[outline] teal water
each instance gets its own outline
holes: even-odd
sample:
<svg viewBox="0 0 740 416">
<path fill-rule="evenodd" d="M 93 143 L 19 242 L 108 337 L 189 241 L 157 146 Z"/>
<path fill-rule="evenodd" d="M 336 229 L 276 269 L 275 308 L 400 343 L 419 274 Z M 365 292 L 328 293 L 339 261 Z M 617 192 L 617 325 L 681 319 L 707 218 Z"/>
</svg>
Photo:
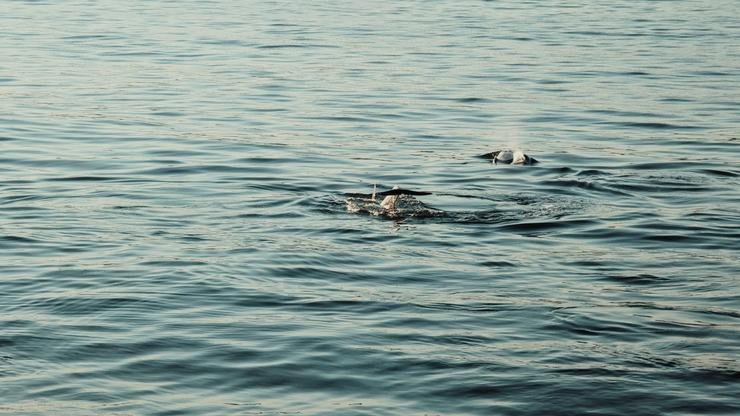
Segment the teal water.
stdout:
<svg viewBox="0 0 740 416">
<path fill-rule="evenodd" d="M 67 415 L 728 415 L 740 412 L 740 30 L 738 1 L 616 1 L 610 3 L 539 1 L 269 2 L 267 1 L 4 1 L 0 15 L 0 358 L 0 415 Z M 374 184 L 429 191 L 434 194 L 407 201 L 399 216 L 347 210 L 348 193 L 371 193 Z M 476 155 L 516 146 L 542 162 L 534 166 L 494 165 Z"/>
</svg>

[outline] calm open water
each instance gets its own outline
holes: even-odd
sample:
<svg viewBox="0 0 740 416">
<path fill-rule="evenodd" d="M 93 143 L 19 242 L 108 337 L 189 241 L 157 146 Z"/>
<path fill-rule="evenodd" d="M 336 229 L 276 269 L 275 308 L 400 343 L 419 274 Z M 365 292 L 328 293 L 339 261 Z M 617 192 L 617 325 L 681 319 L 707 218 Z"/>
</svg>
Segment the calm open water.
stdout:
<svg viewBox="0 0 740 416">
<path fill-rule="evenodd" d="M 19 415 L 727 415 L 740 413 L 740 6 L 738 0 L 490 1 L 4 1 L 0 8 L 0 414 Z M 374 184 L 431 191 L 394 218 L 347 211 L 345 193 L 370 192 Z M 494 165 L 474 156 L 504 147 L 519 147 L 542 162 L 535 166 Z"/>
</svg>

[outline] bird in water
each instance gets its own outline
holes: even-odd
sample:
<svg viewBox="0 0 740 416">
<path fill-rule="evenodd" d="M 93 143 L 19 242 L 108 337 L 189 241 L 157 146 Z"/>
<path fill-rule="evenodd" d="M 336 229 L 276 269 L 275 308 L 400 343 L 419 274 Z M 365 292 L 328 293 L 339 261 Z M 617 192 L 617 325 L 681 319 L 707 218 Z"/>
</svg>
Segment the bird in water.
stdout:
<svg viewBox="0 0 740 416">
<path fill-rule="evenodd" d="M 377 203 L 379 197 L 383 197 L 379 204 L 384 212 L 395 212 L 397 209 L 397 205 L 402 195 L 416 196 L 431 195 L 431 192 L 417 191 L 403 189 L 398 186 L 394 186 L 391 190 L 378 192 L 377 189 L 377 185 L 374 185 L 373 193 L 369 195 L 367 194 L 345 194 L 352 198 L 360 198 L 373 204 Z M 348 209 L 354 212 L 354 209 L 350 209 L 350 200 L 348 200 Z"/>
<path fill-rule="evenodd" d="M 398 201 L 401 195 L 411 195 L 413 196 L 428 195 L 432 194 L 430 192 L 416 191 L 409 190 L 403 189 L 396 185 L 390 190 L 383 192 L 377 192 L 377 188 L 378 187 L 374 186 L 374 191 L 371 199 L 376 201 L 376 196 L 384 196 L 384 199 L 380 202 L 380 206 L 384 209 L 390 211 L 395 210 Z"/>
<path fill-rule="evenodd" d="M 527 165 L 532 165 L 540 162 L 535 159 L 525 154 L 520 150 L 516 150 L 504 149 L 481 155 L 480 157 L 492 160 L 494 164 L 502 163 L 506 164 Z"/>
</svg>

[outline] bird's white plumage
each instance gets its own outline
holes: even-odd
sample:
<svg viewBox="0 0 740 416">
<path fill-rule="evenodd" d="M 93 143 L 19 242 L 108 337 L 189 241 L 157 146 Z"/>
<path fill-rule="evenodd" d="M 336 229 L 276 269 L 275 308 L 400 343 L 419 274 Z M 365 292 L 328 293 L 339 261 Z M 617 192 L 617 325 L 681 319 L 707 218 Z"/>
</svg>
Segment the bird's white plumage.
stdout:
<svg viewBox="0 0 740 416">
<path fill-rule="evenodd" d="M 517 150 L 513 152 L 512 160 L 511 163 L 514 164 L 522 164 L 526 163 L 527 159 L 525 154 L 520 150 Z"/>
<path fill-rule="evenodd" d="M 400 196 L 401 195 L 389 195 L 384 198 L 380 204 L 380 205 L 383 209 L 390 210 L 395 210 L 397 202 Z M 395 186 L 391 189 L 400 189 L 399 186 Z"/>
<path fill-rule="evenodd" d="M 496 156 L 496 160 L 497 162 L 506 163 L 512 163 L 512 161 L 514 157 L 514 153 L 510 150 L 501 150 Z"/>
</svg>

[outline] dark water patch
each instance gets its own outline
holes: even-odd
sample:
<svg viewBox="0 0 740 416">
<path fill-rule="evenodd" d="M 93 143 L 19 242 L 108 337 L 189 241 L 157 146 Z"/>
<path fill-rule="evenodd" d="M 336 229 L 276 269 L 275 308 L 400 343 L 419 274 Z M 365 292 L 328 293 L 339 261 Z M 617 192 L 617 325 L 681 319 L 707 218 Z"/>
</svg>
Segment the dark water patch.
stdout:
<svg viewBox="0 0 740 416">
<path fill-rule="evenodd" d="M 650 285 L 670 282 L 671 279 L 665 277 L 657 276 L 650 274 L 639 274 L 635 275 L 617 275 L 607 276 L 607 279 L 611 280 L 628 285 Z"/>
<path fill-rule="evenodd" d="M 222 297 L 215 297 L 213 300 L 220 304 L 227 304 L 234 307 L 255 308 L 275 308 L 280 309 L 290 304 L 300 301 L 300 298 L 295 297 L 278 293 L 270 293 L 254 292 L 252 293 L 240 295 L 236 297 L 232 295 Z M 302 326 L 297 322 L 295 322 L 286 326 L 286 328 L 292 328 L 297 329 Z M 280 275 L 283 270 L 267 270 L 268 273 L 274 275 Z M 290 277 L 297 278 L 301 277 L 293 273 Z"/>
<path fill-rule="evenodd" d="M 560 313 L 555 316 L 557 323 L 545 325 L 545 329 L 555 332 L 564 331 L 578 337 L 603 337 L 612 338 L 623 342 L 640 340 L 641 334 L 641 330 L 639 326 L 631 322 L 622 322 L 617 320 L 594 316 L 588 316 L 568 311 L 567 314 Z"/>
<path fill-rule="evenodd" d="M 311 49 L 316 48 L 339 48 L 341 47 L 336 45 L 318 44 L 272 44 L 268 45 L 260 45 L 255 47 L 258 49 L 298 49 L 307 48 Z"/>
<path fill-rule="evenodd" d="M 567 166 L 549 167 L 542 164 L 536 166 L 537 169 L 534 169 L 528 173 L 538 176 L 546 176 L 548 177 L 558 175 L 565 175 L 577 172 L 577 170 L 573 168 Z"/>
<path fill-rule="evenodd" d="M 621 73 L 621 74 L 627 76 L 647 76 L 652 75 L 648 72 L 642 71 L 626 71 Z"/>
<path fill-rule="evenodd" d="M 703 170 L 699 170 L 699 172 L 714 176 L 725 177 L 736 177 L 740 176 L 740 171 L 723 170 L 713 169 L 701 169 Z"/>
<path fill-rule="evenodd" d="M 564 368 L 558 368 L 550 369 L 548 372 L 556 374 L 564 374 L 572 376 L 594 378 L 596 377 L 601 378 L 625 378 L 634 375 L 635 371 L 630 369 L 609 368 L 605 368 L 598 364 L 597 365 L 580 367 Z"/>
<path fill-rule="evenodd" d="M 61 37 L 62 40 L 80 40 L 82 41 L 87 40 L 119 40 L 126 39 L 126 37 L 121 35 L 103 34 L 89 34 L 85 35 L 74 35 Z"/>
<path fill-rule="evenodd" d="M 704 212 L 696 211 L 686 213 L 683 218 L 687 221 L 694 223 L 707 224 L 713 224 L 713 227 L 702 227 L 701 230 L 710 230 L 726 236 L 732 236 L 737 229 L 737 225 L 740 220 L 740 211 L 729 209 L 718 209 Z"/>
<path fill-rule="evenodd" d="M 458 98 L 453 100 L 462 103 L 486 103 L 491 102 L 491 100 L 486 98 L 474 97 L 467 97 L 463 98 Z"/>
<path fill-rule="evenodd" d="M 156 149 L 154 150 L 147 150 L 146 153 L 153 156 L 164 157 L 172 157 L 176 158 L 177 163 L 182 163 L 182 158 L 196 157 L 201 156 L 213 155 L 215 153 L 209 151 L 201 150 L 179 149 L 175 150 L 165 149 Z"/>
<path fill-rule="evenodd" d="M 682 125 L 659 122 L 636 122 L 614 121 L 603 121 L 599 124 L 623 127 L 659 130 L 692 130 L 707 129 L 703 126 Z"/>
<path fill-rule="evenodd" d="M 284 220 L 290 219 L 305 218 L 306 214 L 299 212 L 277 212 L 275 213 L 244 213 L 236 215 L 235 218 L 248 219 L 286 219 Z"/>
<path fill-rule="evenodd" d="M 9 243 L 9 245 L 16 243 L 31 244 L 40 243 L 43 241 L 29 237 L 19 236 L 10 235 L 0 236 L 0 241 Z"/>
<path fill-rule="evenodd" d="M 268 157 L 248 157 L 246 158 L 241 158 L 234 160 L 235 163 L 254 164 L 290 164 L 313 159 L 315 158 L 310 157 L 304 158 Z"/>
<path fill-rule="evenodd" d="M 479 263 L 479 265 L 483 267 L 500 268 L 509 268 L 516 267 L 516 264 L 511 262 L 505 261 L 484 261 Z"/>
<path fill-rule="evenodd" d="M 573 115 L 554 114 L 550 115 L 543 115 L 528 117 L 524 122 L 536 124 L 561 123 L 586 124 L 591 123 L 591 120 L 587 118 Z"/>
<path fill-rule="evenodd" d="M 740 311 L 728 309 L 723 309 L 715 307 L 705 307 L 689 305 L 678 305 L 666 303 L 662 303 L 642 301 L 625 301 L 618 304 L 622 307 L 635 308 L 649 310 L 686 312 L 698 314 L 706 314 L 732 318 L 740 318 Z M 733 295 L 734 296 L 728 299 L 733 302 L 737 297 Z"/>
<path fill-rule="evenodd" d="M 47 198 L 40 195 L 27 194 L 29 195 L 13 195 L 5 197 L 0 197 L 0 204 L 13 204 L 19 202 L 26 202 L 42 200 Z M 40 210 L 44 208 L 28 206 L 30 207 L 17 207 L 23 209 L 36 210 Z"/>
<path fill-rule="evenodd" d="M 333 281 L 347 281 L 356 280 L 373 279 L 373 275 L 367 272 L 361 273 L 356 272 L 352 273 L 342 270 L 324 267 L 310 267 L 305 266 L 301 267 L 273 267 L 268 271 L 272 276 L 290 278 L 313 279 Z"/>
<path fill-rule="evenodd" d="M 281 191 L 297 195 L 303 193 L 320 191 L 317 185 L 305 185 L 294 183 L 290 184 L 286 183 L 282 179 L 273 177 L 241 177 L 237 178 L 229 178 L 232 180 L 240 180 L 249 185 L 245 187 L 250 189 L 254 189 L 266 191 Z"/>
<path fill-rule="evenodd" d="M 699 380 L 704 380 L 719 383 L 727 383 L 734 384 L 740 381 L 740 371 L 736 367 L 736 363 L 727 363 L 729 367 L 723 368 L 717 368 L 713 369 L 709 368 L 694 368 L 687 371 L 676 372 L 669 374 L 670 378 L 678 379 L 687 381 L 702 382 Z M 730 410 L 740 410 L 740 405 L 727 406 L 717 402 L 716 407 L 722 409 L 722 408 Z M 733 364 L 736 368 L 732 368 Z"/>
<path fill-rule="evenodd" d="M 138 264 L 143 266 L 166 267 L 182 267 L 201 266 L 205 266 L 209 264 L 203 261 L 183 260 L 167 260 L 147 261 Z M 201 238 L 187 238 L 183 237 L 188 241 L 208 241 L 207 239 Z"/>
<path fill-rule="evenodd" d="M 61 177 L 47 178 L 46 181 L 57 182 L 97 182 L 112 181 L 122 179 L 117 177 L 95 176 L 70 176 L 66 177 Z"/>
<path fill-rule="evenodd" d="M 164 57 L 168 55 L 163 51 L 153 51 L 145 50 L 143 51 L 124 51 L 116 52 L 112 51 L 102 52 L 99 53 L 100 56 L 110 57 L 127 58 L 137 58 L 156 57 L 160 56 Z"/>
<path fill-rule="evenodd" d="M 453 193 L 439 192 L 435 192 L 434 195 L 443 196 L 449 196 L 457 198 L 469 199 L 478 200 L 493 201 L 497 201 L 501 198 L 483 194 L 473 194 Z"/>
<path fill-rule="evenodd" d="M 568 80 L 558 80 L 548 79 L 544 79 L 542 80 L 537 80 L 536 83 L 544 85 L 552 85 L 567 84 L 572 82 Z"/>
<path fill-rule="evenodd" d="M 462 304 L 442 302 L 416 305 L 417 307 L 425 309 L 430 309 L 446 311 L 458 311 L 476 313 L 500 312 L 502 311 L 526 308 L 525 306 L 519 306 L 506 301 L 496 303 L 492 302 L 483 303 L 473 302 L 467 302 Z"/>
<path fill-rule="evenodd" d="M 687 233 L 697 233 L 703 231 L 711 231 L 712 228 L 690 224 L 680 221 L 670 221 L 650 220 L 645 218 L 633 225 L 645 231 L 682 231 Z"/>
<path fill-rule="evenodd" d="M 586 170 L 577 171 L 576 176 L 605 176 L 609 175 L 609 173 L 601 170 L 595 169 L 584 169 Z"/>
<path fill-rule="evenodd" d="M 740 406 L 724 402 L 720 399 L 706 399 L 699 403 L 689 400 L 680 398 L 676 398 L 676 403 L 670 406 L 666 406 L 668 411 L 672 412 L 676 412 L 684 414 L 715 414 L 719 415 L 732 414 L 737 414 L 740 410 Z M 713 377 L 709 377 L 710 380 Z"/>
<path fill-rule="evenodd" d="M 683 337 L 689 339 L 703 339 L 714 336 L 723 331 L 721 328 L 715 328 L 711 325 L 699 323 L 679 321 L 657 320 L 651 323 L 651 332 L 657 335 L 679 337 Z"/>
<path fill-rule="evenodd" d="M 332 121 L 341 122 L 366 123 L 379 123 L 383 121 L 377 118 L 354 116 L 332 116 L 326 115 L 328 116 L 304 117 L 305 119 L 314 120 Z"/>
<path fill-rule="evenodd" d="M 200 58 L 204 58 L 212 56 L 212 54 L 206 53 L 181 53 L 177 54 L 173 54 L 171 58 L 163 58 L 158 60 L 158 62 L 163 63 L 176 63 L 179 61 Z"/>
<path fill-rule="evenodd" d="M 182 112 L 172 111 L 158 111 L 154 112 L 149 113 L 154 116 L 171 117 L 181 117 L 186 115 L 186 114 Z"/>
<path fill-rule="evenodd" d="M 656 119 L 673 118 L 677 118 L 678 116 L 674 114 L 660 114 L 652 112 L 642 112 L 626 110 L 596 109 L 592 109 L 590 110 L 586 110 L 587 113 L 598 114 L 602 114 L 612 116 L 630 117 L 651 118 Z"/>
<path fill-rule="evenodd" d="M 123 211 L 144 209 L 151 208 L 153 208 L 152 207 L 145 205 L 114 205 L 116 206 L 111 206 L 110 209 L 115 210 L 119 210 Z"/>
<path fill-rule="evenodd" d="M 737 76 L 738 74 L 739 73 L 735 72 L 713 71 L 694 71 L 689 73 L 689 75 L 691 75 L 699 77 L 714 77 L 733 76 Z"/>
<path fill-rule="evenodd" d="M 666 98 L 661 98 L 659 101 L 670 103 L 690 103 L 695 101 L 696 100 L 692 98 L 678 97 L 668 97 Z"/>
</svg>

